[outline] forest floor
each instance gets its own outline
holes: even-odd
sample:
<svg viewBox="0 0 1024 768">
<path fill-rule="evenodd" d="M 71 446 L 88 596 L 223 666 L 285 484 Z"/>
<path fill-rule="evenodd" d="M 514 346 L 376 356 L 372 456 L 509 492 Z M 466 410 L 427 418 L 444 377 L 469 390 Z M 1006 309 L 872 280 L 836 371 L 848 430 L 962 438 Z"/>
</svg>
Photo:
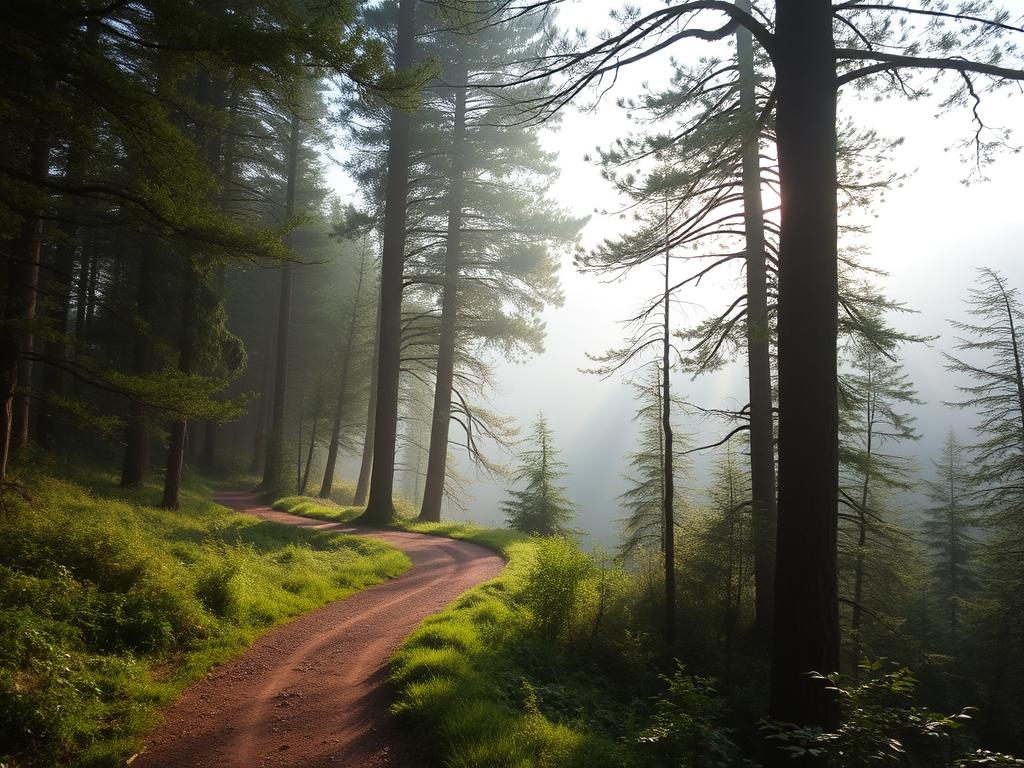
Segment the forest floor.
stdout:
<svg viewBox="0 0 1024 768">
<path fill-rule="evenodd" d="M 216 494 L 216 501 L 267 521 L 376 538 L 405 552 L 414 566 L 403 575 L 305 615 L 265 634 L 245 653 L 211 672 L 207 678 L 188 689 L 179 701 L 164 712 L 164 724 L 149 738 L 146 749 L 132 763 L 133 768 L 172 768 L 284 766 L 351 766 L 412 768 L 421 764 L 389 713 L 394 693 L 388 681 L 388 659 L 417 624 L 474 586 L 497 575 L 505 563 L 495 552 L 471 543 L 401 531 L 369 529 L 299 517 L 263 506 L 255 494 L 238 492 Z"/>
</svg>

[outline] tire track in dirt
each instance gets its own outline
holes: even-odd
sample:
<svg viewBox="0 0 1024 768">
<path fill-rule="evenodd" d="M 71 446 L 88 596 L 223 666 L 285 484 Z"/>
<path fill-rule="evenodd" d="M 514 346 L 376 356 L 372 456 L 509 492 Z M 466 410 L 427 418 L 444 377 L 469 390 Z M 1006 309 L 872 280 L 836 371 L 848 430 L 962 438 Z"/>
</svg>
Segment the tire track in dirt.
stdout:
<svg viewBox="0 0 1024 768">
<path fill-rule="evenodd" d="M 268 521 L 376 538 L 403 550 L 413 566 L 401 576 L 329 604 L 269 631 L 241 655 L 212 670 L 207 677 L 187 689 L 181 699 L 164 711 L 164 723 L 148 740 L 145 750 L 131 763 L 133 768 L 269 768 L 329 766 L 415 768 L 422 763 L 388 711 L 394 695 L 387 674 L 387 659 L 421 620 L 438 611 L 472 587 L 495 576 L 505 564 L 497 554 L 478 545 L 433 536 L 323 522 L 279 512 L 261 504 L 254 493 L 216 493 L 218 502 Z"/>
</svg>

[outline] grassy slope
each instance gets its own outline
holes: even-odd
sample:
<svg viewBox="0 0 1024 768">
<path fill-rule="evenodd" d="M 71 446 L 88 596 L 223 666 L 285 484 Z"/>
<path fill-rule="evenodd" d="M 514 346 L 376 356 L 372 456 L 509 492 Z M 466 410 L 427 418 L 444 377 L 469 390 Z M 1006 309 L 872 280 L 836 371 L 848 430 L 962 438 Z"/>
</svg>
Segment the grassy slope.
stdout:
<svg viewBox="0 0 1024 768">
<path fill-rule="evenodd" d="M 622 756 L 616 745 L 602 736 L 582 711 L 598 709 L 605 692 L 594 689 L 592 682 L 567 674 L 552 641 L 537 637 L 531 629 L 531 618 L 523 600 L 538 542 L 508 529 L 488 529 L 460 522 L 420 523 L 400 519 L 395 528 L 471 541 L 498 550 L 509 562 L 500 576 L 467 592 L 446 609 L 422 622 L 392 658 L 392 677 L 399 691 L 395 711 L 409 722 L 440 764 L 453 768 L 525 768 L 535 766 L 577 766 L 591 768 L 622 765 Z M 305 497 L 286 497 L 275 502 L 275 508 L 323 520 L 348 521 L 363 509 Z M 577 702 L 583 709 L 570 711 Z M 563 709 L 561 702 L 574 702 Z"/>
<path fill-rule="evenodd" d="M 140 734 L 157 723 L 158 711 L 212 666 L 241 651 L 271 626 L 407 570 L 408 558 L 390 546 L 364 539 L 282 526 L 234 513 L 212 502 L 205 488 L 193 486 L 184 491 L 180 511 L 170 512 L 149 506 L 160 497 L 156 486 L 125 494 L 110 475 L 80 473 L 76 481 L 59 480 L 38 469 L 16 477 L 25 493 L 5 493 L 0 522 L 0 765 L 102 766 L 118 764 L 138 746 Z"/>
</svg>

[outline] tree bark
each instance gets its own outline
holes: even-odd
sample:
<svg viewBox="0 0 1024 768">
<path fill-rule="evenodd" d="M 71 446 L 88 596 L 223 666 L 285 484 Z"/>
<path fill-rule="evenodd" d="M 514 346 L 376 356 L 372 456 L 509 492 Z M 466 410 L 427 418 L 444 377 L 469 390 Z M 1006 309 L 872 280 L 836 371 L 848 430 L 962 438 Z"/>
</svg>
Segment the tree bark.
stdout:
<svg viewBox="0 0 1024 768">
<path fill-rule="evenodd" d="M 285 474 L 284 441 L 290 314 L 292 290 L 292 271 L 290 261 L 282 265 L 279 299 L 276 347 L 274 387 L 269 436 L 267 442 L 263 478 L 261 486 L 264 491 L 271 494 L 282 491 L 286 485 Z M 289 220 L 294 216 L 298 168 L 299 132 L 299 120 L 294 114 L 291 118 L 286 196 L 286 216 Z M 292 233 L 285 235 L 286 246 L 290 248 L 293 240 Z"/>
<path fill-rule="evenodd" d="M 839 669 L 839 638 L 837 572 L 838 420 L 837 387 L 837 333 L 838 291 L 837 268 L 836 79 L 831 4 L 822 0 L 777 0 L 775 59 L 777 82 L 777 135 L 781 191 L 780 275 L 778 308 L 779 430 L 779 492 L 774 621 L 770 691 L 771 720 L 832 729 L 839 723 L 838 701 L 826 682 L 810 677 L 808 672 L 831 673 Z M 788 764 L 788 754 L 774 748 L 769 755 L 769 766 Z"/>
<path fill-rule="evenodd" d="M 856 682 L 859 678 L 859 668 L 863 645 L 861 635 L 863 611 L 863 587 L 866 569 L 868 517 L 868 503 L 870 490 L 871 467 L 873 456 L 874 396 L 873 387 L 874 361 L 869 358 L 867 362 L 867 391 L 865 416 L 866 422 L 865 453 L 865 467 L 861 485 L 860 506 L 857 512 L 858 534 L 854 571 L 854 588 L 851 618 L 851 655 L 850 676 Z"/>
<path fill-rule="evenodd" d="M 374 446 L 374 455 L 367 508 L 359 520 L 372 524 L 386 524 L 394 518 L 393 489 L 397 432 L 401 351 L 401 312 L 406 232 L 407 200 L 411 143 L 411 115 L 395 108 L 391 110 L 382 258 L 380 328 Z M 396 70 L 408 71 L 413 64 L 416 0 L 399 0 L 396 52 Z"/>
<path fill-rule="evenodd" d="M 182 336 L 178 367 L 181 372 L 188 374 L 192 372 L 195 342 L 196 306 L 198 287 L 198 277 L 190 255 L 185 255 L 184 260 L 184 269 L 182 299 Z M 173 423 L 171 432 L 161 507 L 175 510 L 178 506 L 188 431 L 188 420 L 183 416 Z"/>
<path fill-rule="evenodd" d="M 27 260 L 25 272 L 23 329 L 21 342 L 22 352 L 19 357 L 17 374 L 18 382 L 13 409 L 13 422 L 11 436 L 11 452 L 15 453 L 28 444 L 30 437 L 32 373 L 33 367 L 32 357 L 35 343 L 33 325 L 36 319 L 38 302 L 40 267 L 43 238 L 43 220 L 38 214 L 28 218 L 25 225 L 30 228 L 25 234 L 25 247 L 24 256 Z M 42 180 L 49 175 L 50 143 L 46 137 L 38 137 L 31 147 L 31 172 L 34 178 Z"/>
<path fill-rule="evenodd" d="M 759 636 L 767 639 L 771 633 L 774 596 L 773 589 L 775 562 L 776 508 L 776 487 L 768 306 L 763 204 L 761 187 L 760 144 L 752 36 L 748 29 L 741 27 L 737 33 L 737 54 L 740 83 L 741 108 L 751 128 L 744 141 L 742 168 L 746 254 L 747 324 L 746 328 L 750 422 L 750 458 L 752 509 L 755 537 L 754 579 L 755 585 L 755 627 Z M 737 7 L 750 12 L 750 0 L 736 0 Z"/>
<path fill-rule="evenodd" d="M 379 306 L 375 322 L 375 333 L 373 347 L 373 358 L 371 364 L 366 425 L 362 450 L 360 469 L 353 504 L 357 506 L 363 506 L 366 502 L 373 460 L 373 451 L 375 436 L 375 422 L 377 398 L 377 381 L 380 329 Z"/>
<path fill-rule="evenodd" d="M 468 68 L 462 62 L 453 75 L 456 84 L 447 226 L 445 270 L 436 376 L 426 476 L 419 521 L 440 522 L 446 475 L 456 341 L 456 324 L 458 313 L 459 276 L 462 262 L 462 225 L 464 196 L 466 111 Z"/>
<path fill-rule="evenodd" d="M 313 456 L 315 450 L 316 440 L 322 409 L 322 388 L 323 386 L 322 381 L 318 384 L 314 399 L 314 405 L 313 416 L 307 453 L 303 471 L 300 479 L 298 491 L 300 495 L 305 495 L 307 491 Z"/>
<path fill-rule="evenodd" d="M 348 389 L 348 382 L 356 330 L 358 322 L 360 304 L 366 264 L 366 247 L 364 238 L 364 246 L 358 274 L 351 318 L 342 355 L 342 367 L 338 383 L 338 389 L 334 412 L 331 435 L 329 443 L 325 469 L 319 493 L 319 498 L 329 498 L 333 483 L 340 443 L 340 437 L 343 421 L 345 400 Z"/>
<path fill-rule="evenodd" d="M 0 483 L 6 479 L 11 455 L 27 442 L 29 421 L 28 392 L 17 390 L 27 385 L 31 369 L 25 355 L 31 352 L 33 341 L 31 325 L 35 317 L 43 225 L 40 210 L 26 215 L 20 235 L 13 244 L 13 255 L 7 258 L 7 295 L 3 315 L 4 329 L 0 338 L 0 399 L 3 403 L 0 418 Z M 44 180 L 49 172 L 50 143 L 48 139 L 40 134 L 30 147 L 29 168 L 32 178 Z"/>
<path fill-rule="evenodd" d="M 662 430 L 664 438 L 664 491 L 663 502 L 665 601 L 664 610 L 664 635 L 669 659 L 674 658 L 675 642 L 676 603 L 675 554 L 673 433 L 671 423 L 671 366 L 670 303 L 671 295 L 670 272 L 670 254 L 668 248 L 668 207 L 666 204 L 666 234 L 664 271 L 662 359 L 663 392 L 662 399 Z"/>
<path fill-rule="evenodd" d="M 132 403 L 126 434 L 126 443 L 123 457 L 121 487 L 137 487 L 141 485 L 149 469 L 149 434 L 146 427 L 144 410 L 140 403 Z M 155 244 L 151 238 L 145 238 L 140 256 L 136 305 L 139 322 L 144 326 L 148 324 L 150 309 L 155 298 L 154 271 L 156 257 L 152 250 Z M 142 327 L 136 333 L 134 345 L 132 372 L 138 376 L 149 372 L 152 364 L 148 328 Z"/>
</svg>

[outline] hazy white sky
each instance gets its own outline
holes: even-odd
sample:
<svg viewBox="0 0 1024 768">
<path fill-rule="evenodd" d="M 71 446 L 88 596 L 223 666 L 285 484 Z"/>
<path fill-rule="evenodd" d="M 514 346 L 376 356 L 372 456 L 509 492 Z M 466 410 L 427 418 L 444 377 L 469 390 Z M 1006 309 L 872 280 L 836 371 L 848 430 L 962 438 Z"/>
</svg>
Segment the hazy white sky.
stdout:
<svg viewBox="0 0 1024 768">
<path fill-rule="evenodd" d="M 891 273 L 883 287 L 889 295 L 918 311 L 899 320 L 901 328 L 942 338 L 904 351 L 903 359 L 925 405 L 916 410 L 924 439 L 913 448 L 925 468 L 947 428 L 954 426 L 969 439 L 970 414 L 950 411 L 941 402 L 956 399 L 955 383 L 943 371 L 940 350 L 953 346 L 947 319 L 962 317 L 962 302 L 977 265 L 995 266 L 1024 291 L 1024 193 L 1024 155 L 1006 151 L 987 173 L 991 180 L 965 187 L 961 181 L 970 171 L 959 152 L 946 149 L 972 132 L 968 110 L 937 117 L 934 102 L 868 101 L 846 95 L 842 107 L 861 125 L 907 141 L 896 153 L 898 169 L 910 174 L 905 183 L 888 194 L 885 205 L 876 210 L 870 233 L 868 262 Z M 545 353 L 521 365 L 498 362 L 496 409 L 518 418 L 525 431 L 538 410 L 547 414 L 572 475 L 565 482 L 581 510 L 581 523 L 600 540 L 610 540 L 620 513 L 615 497 L 624 489 L 625 455 L 633 448 L 632 392 L 620 379 L 604 380 L 577 371 L 587 365 L 585 352 L 600 352 L 620 341 L 622 332 L 617 323 L 647 295 L 644 277 L 611 284 L 574 272 L 567 254 L 561 275 L 567 302 L 547 312 L 548 335 Z M 558 131 L 544 140 L 560 154 L 562 174 L 552 193 L 572 213 L 593 216 L 582 237 L 590 245 L 617 230 L 617 217 L 594 214 L 594 210 L 615 208 L 617 201 L 594 167 L 582 155 L 623 135 L 629 126 L 614 99 L 634 94 L 647 81 L 654 86 L 667 79 L 667 59 L 650 60 L 626 73 L 593 111 L 565 111 Z M 674 387 L 688 399 L 707 407 L 744 404 L 745 377 L 739 367 L 693 382 L 679 375 Z M 982 114 L 991 125 L 1024 129 L 1024 95 L 1009 90 L 983 102 Z M 560 17 L 565 25 L 603 28 L 609 10 L 621 5 L 614 0 L 586 0 L 566 5 Z M 474 484 L 469 516 L 482 522 L 501 523 L 498 506 L 504 489 L 485 482 Z M 683 298 L 690 305 L 691 322 L 723 296 L 723 279 Z M 717 425 L 690 421 L 681 425 L 700 441 L 721 431 Z M 711 49 L 688 45 L 672 53 L 680 58 Z M 702 486 L 706 460 L 697 459 L 694 485 Z M 335 184 L 346 193 L 351 187 L 335 174 Z"/>
</svg>

